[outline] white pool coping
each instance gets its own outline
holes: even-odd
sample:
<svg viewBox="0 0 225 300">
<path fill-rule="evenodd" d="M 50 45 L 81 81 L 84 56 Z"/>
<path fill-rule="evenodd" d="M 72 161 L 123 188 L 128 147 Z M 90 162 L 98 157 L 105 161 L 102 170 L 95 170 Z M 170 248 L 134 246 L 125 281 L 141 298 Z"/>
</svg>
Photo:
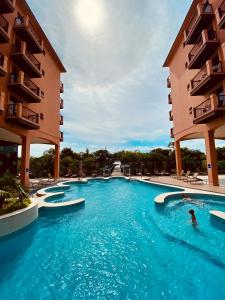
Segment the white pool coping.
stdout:
<svg viewBox="0 0 225 300">
<path fill-rule="evenodd" d="M 38 203 L 37 199 L 31 198 L 31 203 L 28 207 L 0 216 L 0 237 L 2 237 L 8 235 L 21 229 L 32 223 L 32 222 L 38 218 Z"/>
<path fill-rule="evenodd" d="M 214 210 L 212 210 L 208 212 L 213 216 L 216 217 L 225 221 L 225 212 Z"/>
</svg>

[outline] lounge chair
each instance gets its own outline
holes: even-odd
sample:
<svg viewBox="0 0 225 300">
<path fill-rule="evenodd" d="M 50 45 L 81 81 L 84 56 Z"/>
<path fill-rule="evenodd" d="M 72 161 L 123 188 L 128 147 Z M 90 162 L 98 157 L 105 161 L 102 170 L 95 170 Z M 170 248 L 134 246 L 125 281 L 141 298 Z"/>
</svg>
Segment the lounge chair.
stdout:
<svg viewBox="0 0 225 300">
<path fill-rule="evenodd" d="M 205 180 L 204 180 L 200 178 L 198 178 L 199 172 L 198 174 L 197 172 L 192 175 L 194 176 L 190 176 L 187 180 L 188 183 L 205 183 Z"/>
<path fill-rule="evenodd" d="M 177 176 L 179 177 L 177 179 L 185 181 L 187 180 L 187 177 L 188 179 L 191 173 L 191 171 L 187 171 L 185 175 L 181 176 Z"/>
</svg>

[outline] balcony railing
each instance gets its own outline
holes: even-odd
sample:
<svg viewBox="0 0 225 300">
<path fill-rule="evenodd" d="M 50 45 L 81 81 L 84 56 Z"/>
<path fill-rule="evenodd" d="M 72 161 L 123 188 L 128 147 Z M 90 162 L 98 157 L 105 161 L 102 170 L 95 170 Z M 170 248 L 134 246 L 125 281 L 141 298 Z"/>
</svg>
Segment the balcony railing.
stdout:
<svg viewBox="0 0 225 300">
<path fill-rule="evenodd" d="M 64 138 L 64 133 L 62 132 L 60 132 L 60 142 L 63 142 Z"/>
<path fill-rule="evenodd" d="M 64 118 L 61 114 L 60 116 L 60 125 L 63 125 L 64 123 Z"/>
<path fill-rule="evenodd" d="M 64 107 L 64 100 L 62 99 L 60 99 L 60 109 L 63 109 Z"/>
<path fill-rule="evenodd" d="M 189 61 L 188 69 L 198 69 L 202 67 L 202 66 L 206 61 L 215 51 L 219 45 L 220 44 L 217 38 L 216 32 L 212 30 L 203 30 L 201 34 L 193 47 L 188 55 Z"/>
<path fill-rule="evenodd" d="M 173 138 L 174 138 L 174 129 L 172 128 L 170 128 L 170 137 Z"/>
<path fill-rule="evenodd" d="M 194 108 L 194 117 L 195 119 L 198 118 L 207 113 L 210 111 L 211 111 L 211 101 L 209 97 L 208 99 L 201 103 L 201 104 Z"/>
<path fill-rule="evenodd" d="M 14 11 L 15 7 L 15 0 L 1 0 L 0 10 L 0 14 L 4 14 L 11 13 Z"/>
<path fill-rule="evenodd" d="M 213 64 L 211 60 L 208 60 L 206 64 L 199 72 L 191 81 L 191 96 L 202 95 L 206 93 L 217 84 L 225 77 L 225 73 L 223 71 L 223 67 L 221 62 L 216 63 L 218 64 Z"/>
<path fill-rule="evenodd" d="M 26 75 L 23 72 L 19 71 L 20 72 L 15 72 L 10 74 L 9 81 L 9 88 L 15 93 L 19 96 L 23 98 L 23 100 L 28 102 L 35 103 L 40 102 L 41 100 L 41 92 L 39 87 Z"/>
<path fill-rule="evenodd" d="M 225 0 L 221 2 L 221 4 L 216 12 L 217 23 L 219 28 L 221 29 L 225 29 Z"/>
<path fill-rule="evenodd" d="M 211 4 L 198 4 L 195 12 L 186 30 L 186 44 L 191 44 L 195 43 L 198 38 L 199 35 L 202 30 L 207 28 L 214 15 L 213 8 Z"/>
<path fill-rule="evenodd" d="M 7 61 L 6 63 L 6 58 L 1 52 L 0 55 L 0 77 L 4 77 L 6 75 L 7 69 L 6 71 L 6 67 Z"/>
<path fill-rule="evenodd" d="M 172 104 L 172 97 L 170 92 L 168 95 L 168 104 Z"/>
<path fill-rule="evenodd" d="M 61 81 L 60 83 L 60 93 L 63 93 L 64 91 L 64 85 Z"/>
<path fill-rule="evenodd" d="M 43 50 L 43 45 L 42 40 L 39 35 L 34 29 L 31 25 L 29 21 L 29 17 L 27 16 L 25 17 L 18 17 L 15 19 L 15 23 L 14 28 L 17 34 L 21 39 L 22 40 L 27 41 L 27 46 L 28 44 L 29 50 L 33 53 L 41 53 Z"/>
<path fill-rule="evenodd" d="M 171 83 L 170 76 L 168 76 L 167 81 L 167 88 L 171 88 Z"/>
<path fill-rule="evenodd" d="M 169 112 L 169 120 L 172 121 L 173 121 L 173 114 L 171 110 Z"/>
<path fill-rule="evenodd" d="M 210 97 L 200 104 L 194 108 L 194 118 L 193 123 L 195 124 L 199 124 L 206 123 L 215 119 L 219 117 L 217 116 L 225 115 L 225 95 L 221 95 L 212 94 Z"/>
<path fill-rule="evenodd" d="M 10 104 L 7 106 L 6 119 L 7 121 L 19 125 L 28 129 L 38 129 L 39 127 L 39 114 L 24 106 L 22 106 L 24 105 L 20 102 L 16 103 Z"/>
<path fill-rule="evenodd" d="M 0 16 L 0 43 L 8 43 L 9 41 L 9 24 L 7 20 L 1 15 Z"/>
<path fill-rule="evenodd" d="M 38 77 L 39 78 L 42 76 L 41 71 L 41 67 L 40 63 L 33 54 L 31 54 L 29 50 L 28 51 L 27 46 L 25 42 L 17 42 L 17 43 L 13 45 L 13 49 L 12 54 L 13 59 L 15 60 L 17 65 L 26 73 L 31 77 L 34 78 Z"/>
</svg>

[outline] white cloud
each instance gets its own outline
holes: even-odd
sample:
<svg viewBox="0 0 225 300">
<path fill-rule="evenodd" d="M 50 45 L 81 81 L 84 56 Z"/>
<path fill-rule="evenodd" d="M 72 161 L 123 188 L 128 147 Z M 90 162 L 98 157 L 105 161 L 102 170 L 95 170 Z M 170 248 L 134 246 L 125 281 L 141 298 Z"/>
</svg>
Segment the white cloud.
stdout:
<svg viewBox="0 0 225 300">
<path fill-rule="evenodd" d="M 131 0 L 101 0 L 102 5 L 105 12 L 104 25 L 101 30 L 95 32 L 85 31 L 78 25 L 74 11 L 78 0 L 67 0 L 66 5 L 60 0 L 49 0 L 47 6 L 45 1 L 28 0 L 35 11 L 49 38 L 61 56 L 68 70 L 67 74 L 63 78 L 65 89 L 64 99 L 65 107 L 63 112 L 65 119 L 63 130 L 65 131 L 66 144 L 71 145 L 72 140 L 74 146 L 79 147 L 79 143 L 83 145 L 106 145 L 112 149 L 115 145 L 128 143 L 133 140 L 146 140 L 157 145 L 164 137 L 166 145 L 168 143 L 169 129 L 168 112 L 169 108 L 166 101 L 167 93 L 165 80 L 167 71 L 162 70 L 161 66 L 171 43 L 171 37 L 175 37 L 178 26 L 183 17 L 181 11 L 190 1 L 186 1 L 185 5 L 174 0 L 169 1 Z M 179 22 L 175 16 L 179 16 Z"/>
</svg>

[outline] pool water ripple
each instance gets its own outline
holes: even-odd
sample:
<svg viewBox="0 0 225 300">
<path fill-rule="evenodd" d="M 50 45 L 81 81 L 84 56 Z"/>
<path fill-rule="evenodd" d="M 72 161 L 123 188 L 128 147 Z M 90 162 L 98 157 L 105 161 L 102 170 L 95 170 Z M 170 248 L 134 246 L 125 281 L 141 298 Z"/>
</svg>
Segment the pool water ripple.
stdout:
<svg viewBox="0 0 225 300">
<path fill-rule="evenodd" d="M 30 227 L 11 238 L 0 241 L 0 262 L 2 257 L 3 266 L 0 270 L 0 299 L 20 300 L 35 299 L 154 299 L 225 299 L 225 285 L 223 279 L 225 275 L 224 232 L 220 226 L 215 227 L 211 221 L 207 210 L 217 206 L 213 199 L 206 198 L 209 203 L 199 207 L 189 203 L 183 203 L 182 199 L 176 199 L 169 201 L 161 209 L 154 205 L 154 199 L 158 194 L 173 191 L 171 188 L 145 184 L 138 182 L 115 179 L 107 182 L 95 181 L 80 185 L 72 184 L 70 190 L 66 190 L 64 199 L 85 197 L 86 203 L 82 209 L 73 209 L 65 211 L 48 211 L 42 210 L 39 219 Z M 190 218 L 188 211 L 190 207 L 194 208 L 199 222 L 198 228 L 194 228 L 189 222 Z M 18 247 L 17 254 L 13 255 Z"/>
</svg>

